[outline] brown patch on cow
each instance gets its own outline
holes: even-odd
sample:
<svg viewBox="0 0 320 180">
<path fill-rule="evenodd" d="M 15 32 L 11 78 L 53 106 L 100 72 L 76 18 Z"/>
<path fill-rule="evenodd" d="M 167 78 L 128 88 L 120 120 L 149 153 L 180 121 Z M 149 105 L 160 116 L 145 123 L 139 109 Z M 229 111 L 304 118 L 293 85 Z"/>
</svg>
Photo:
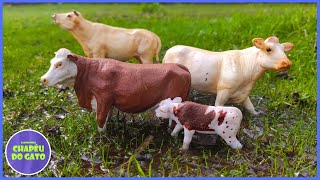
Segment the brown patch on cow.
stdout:
<svg viewBox="0 0 320 180">
<path fill-rule="evenodd" d="M 229 126 L 226 126 L 227 129 Z"/>
<path fill-rule="evenodd" d="M 224 122 L 227 124 L 228 124 L 228 121 Z"/>
<path fill-rule="evenodd" d="M 204 131 L 213 131 L 213 129 L 209 129 L 208 125 L 212 122 L 216 115 L 215 111 L 213 110 L 205 114 L 207 109 L 209 106 L 196 103 L 187 101 L 182 103 L 181 103 L 178 109 L 179 109 L 175 115 L 178 119 L 182 125 L 186 126 L 186 125 L 190 126 L 190 130 L 188 127 L 189 130 Z"/>
<path fill-rule="evenodd" d="M 223 112 L 223 110 L 221 110 L 217 113 L 219 113 L 218 122 L 218 126 L 220 126 L 222 124 L 227 113 L 228 112 Z"/>
</svg>

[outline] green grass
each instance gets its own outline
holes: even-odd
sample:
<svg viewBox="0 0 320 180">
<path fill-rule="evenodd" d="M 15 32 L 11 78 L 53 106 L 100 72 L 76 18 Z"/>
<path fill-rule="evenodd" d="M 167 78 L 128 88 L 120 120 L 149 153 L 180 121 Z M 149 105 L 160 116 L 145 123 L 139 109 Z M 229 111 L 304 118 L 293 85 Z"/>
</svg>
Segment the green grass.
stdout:
<svg viewBox="0 0 320 180">
<path fill-rule="evenodd" d="M 11 135 L 20 130 L 30 128 L 40 131 L 49 139 L 53 152 L 51 163 L 39 176 L 119 176 L 121 171 L 124 176 L 286 176 L 294 177 L 297 172 L 301 176 L 316 176 L 316 48 L 316 4 L 249 4 L 175 5 L 79 4 L 43 4 L 39 5 L 4 6 L 3 29 L 3 70 L 4 90 L 3 109 L 4 116 L 3 125 L 4 147 Z M 151 113 L 132 115 L 114 112 L 105 133 L 98 133 L 94 114 L 82 110 L 78 105 L 73 91 L 58 93 L 57 88 L 46 88 L 40 85 L 39 78 L 49 69 L 49 60 L 54 57 L 54 52 L 63 47 L 70 49 L 74 53 L 84 55 L 80 46 L 69 33 L 53 25 L 51 18 L 52 13 L 67 12 L 75 9 L 79 11 L 88 19 L 119 27 L 148 29 L 159 35 L 162 41 L 161 58 L 169 47 L 179 44 L 184 44 L 214 51 L 245 48 L 251 46 L 251 40 L 256 37 L 266 38 L 273 35 L 277 36 L 281 42 L 292 42 L 296 46 L 287 56 L 294 62 L 287 79 L 275 72 L 268 72 L 257 83 L 251 94 L 251 98 L 257 109 L 265 111 L 264 115 L 252 116 L 244 110 L 244 116 L 238 136 L 245 147 L 240 151 L 234 151 L 219 139 L 216 146 L 203 146 L 192 143 L 189 154 L 180 154 L 179 149 L 182 144 L 182 132 L 176 140 L 167 131 L 167 123 L 154 118 Z M 154 135 L 154 141 L 144 152 L 152 157 L 146 161 L 139 161 L 133 155 L 135 150 L 149 134 Z M 198 102 L 213 104 L 213 99 L 209 96 L 194 95 Z M 4 160 L 4 175 L 9 176 L 18 176 L 8 165 Z M 114 170 L 129 159 L 131 165 L 119 171 Z M 58 114 L 66 115 L 64 119 L 54 118 Z M 87 161 L 80 157 L 92 158 L 96 163 Z"/>
</svg>

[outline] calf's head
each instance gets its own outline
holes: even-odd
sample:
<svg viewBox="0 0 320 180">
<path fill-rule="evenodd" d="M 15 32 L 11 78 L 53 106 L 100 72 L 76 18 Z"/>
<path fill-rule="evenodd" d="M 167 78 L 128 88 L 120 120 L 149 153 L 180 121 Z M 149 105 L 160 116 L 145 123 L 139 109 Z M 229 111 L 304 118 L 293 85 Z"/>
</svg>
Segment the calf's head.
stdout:
<svg viewBox="0 0 320 180">
<path fill-rule="evenodd" d="M 169 98 L 164 100 L 160 102 L 159 107 L 155 110 L 156 114 L 157 117 L 162 118 L 166 118 L 164 119 L 171 118 L 169 117 L 173 114 L 174 108 L 173 108 L 175 103 L 180 103 L 182 102 L 182 98 L 181 97 L 177 97 L 172 100 Z"/>
<path fill-rule="evenodd" d="M 68 49 L 62 48 L 55 52 L 55 56 L 50 62 L 51 65 L 47 73 L 42 76 L 40 80 L 42 84 L 46 85 L 47 86 L 52 86 L 60 84 L 60 85 L 65 86 L 72 87 L 74 83 L 75 78 L 77 74 L 77 67 L 75 63 L 74 64 L 74 59 L 71 53 Z"/>
<path fill-rule="evenodd" d="M 76 11 L 71 12 L 58 14 L 53 14 L 52 17 L 55 24 L 59 26 L 63 29 L 67 30 L 71 30 L 77 27 L 77 26 L 83 19 L 80 13 Z"/>
<path fill-rule="evenodd" d="M 287 57 L 285 53 L 286 52 L 290 51 L 294 46 L 293 44 L 288 42 L 280 44 L 278 38 L 276 37 L 270 37 L 265 40 L 261 38 L 254 38 L 252 41 L 254 46 L 260 50 L 260 52 L 257 58 L 259 59 L 257 59 L 262 67 L 266 69 L 273 69 L 279 71 L 281 71 L 288 70 L 292 64 L 292 63 Z"/>
</svg>

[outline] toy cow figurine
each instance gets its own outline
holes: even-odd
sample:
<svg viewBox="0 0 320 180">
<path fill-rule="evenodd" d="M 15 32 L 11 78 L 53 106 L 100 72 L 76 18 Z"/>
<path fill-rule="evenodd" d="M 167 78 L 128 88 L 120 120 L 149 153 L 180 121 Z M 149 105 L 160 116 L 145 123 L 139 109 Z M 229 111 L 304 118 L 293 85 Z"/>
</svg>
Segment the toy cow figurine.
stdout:
<svg viewBox="0 0 320 180">
<path fill-rule="evenodd" d="M 80 13 L 76 11 L 67 13 L 55 14 L 52 16 L 54 23 L 63 29 L 69 31 L 74 37 L 82 47 L 87 57 L 92 58 L 111 58 L 122 61 L 127 61 L 131 58 L 135 57 L 139 62 L 144 64 L 149 63 L 153 63 L 153 58 L 155 55 L 157 63 L 159 60 L 159 53 L 161 49 L 161 40 L 157 35 L 150 31 L 143 29 L 127 29 L 118 27 L 114 27 L 99 23 L 91 22 L 82 17 Z"/>
<path fill-rule="evenodd" d="M 44 85 L 51 86 L 67 83 L 68 86 L 74 86 L 78 101 L 80 106 L 89 110 L 96 109 L 96 116 L 98 124 L 98 131 L 104 131 L 106 123 L 111 107 L 114 107 L 121 111 L 129 113 L 140 113 L 156 106 L 163 99 L 181 96 L 183 100 L 187 100 L 189 94 L 191 82 L 191 77 L 187 68 L 182 65 L 176 64 L 134 64 L 126 63 L 110 59 L 97 59 L 87 58 L 73 54 L 68 50 L 63 48 L 56 52 L 55 56 L 51 61 L 51 66 L 47 73 L 41 77 L 41 81 Z"/>
<path fill-rule="evenodd" d="M 268 37 L 265 41 L 261 38 L 254 38 L 252 41 L 254 46 L 243 50 L 233 50 L 221 52 L 213 52 L 192 47 L 178 45 L 169 49 L 164 56 L 163 63 L 178 63 L 186 66 L 189 70 L 191 74 L 192 82 L 191 88 L 200 92 L 215 94 L 217 94 L 215 106 L 222 106 L 227 102 L 243 104 L 248 111 L 254 114 L 258 114 L 255 110 L 253 105 L 249 98 L 249 95 L 256 81 L 263 76 L 266 71 L 270 69 L 279 71 L 288 70 L 292 63 L 287 57 L 285 53 L 291 50 L 293 47 L 293 43 L 286 43 L 280 44 L 278 37 Z"/>
<path fill-rule="evenodd" d="M 172 100 L 169 98 L 160 102 L 159 107 L 155 111 L 157 117 L 163 118 L 167 118 L 176 122 L 176 125 L 174 129 L 171 134 L 174 138 L 183 128 L 184 130 L 184 137 L 182 150 L 188 150 L 193 134 L 196 132 L 207 134 L 217 134 L 223 138 L 228 145 L 235 149 L 242 149 L 242 144 L 237 140 L 236 135 L 239 129 L 242 118 L 242 114 L 240 110 L 235 107 L 209 106 L 187 101 L 183 102 L 180 97 L 176 97 L 176 98 Z"/>
</svg>

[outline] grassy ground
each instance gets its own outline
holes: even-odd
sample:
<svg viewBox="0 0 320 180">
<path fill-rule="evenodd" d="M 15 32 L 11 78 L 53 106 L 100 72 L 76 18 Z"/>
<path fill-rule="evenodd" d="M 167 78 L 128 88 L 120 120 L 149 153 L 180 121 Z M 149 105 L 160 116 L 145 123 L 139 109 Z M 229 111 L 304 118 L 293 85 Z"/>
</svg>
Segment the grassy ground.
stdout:
<svg viewBox="0 0 320 180">
<path fill-rule="evenodd" d="M 289 4 L 197 5 L 134 5 L 98 4 L 94 5 L 82 4 L 75 5 L 69 4 L 45 5 L 19 6 L 6 5 L 4 9 L 3 28 L 4 51 L 3 68 L 3 107 L 4 118 L 3 123 L 3 148 L 10 136 L 19 130 L 30 128 L 40 131 L 49 139 L 53 151 L 51 161 L 46 169 L 36 176 L 219 176 L 316 176 L 316 23 L 316 4 Z M 159 35 L 163 44 L 161 58 L 167 49 L 178 43 L 216 51 L 245 48 L 251 45 L 251 40 L 256 37 L 266 38 L 274 34 L 283 42 L 292 42 L 296 46 L 288 55 L 294 64 L 288 73 L 268 72 L 256 85 L 251 94 L 252 101 L 258 110 L 266 111 L 264 115 L 253 116 L 245 111 L 241 129 L 238 135 L 245 148 L 238 152 L 232 150 L 219 138 L 216 146 L 203 146 L 192 143 L 189 154 L 180 154 L 179 149 L 182 144 L 183 133 L 177 139 L 171 138 L 167 130 L 167 122 L 162 122 L 149 113 L 134 115 L 114 113 L 107 125 L 107 131 L 102 134 L 98 133 L 94 114 L 84 111 L 78 106 L 74 92 L 70 90 L 60 93 L 54 88 L 46 88 L 40 85 L 39 78 L 49 69 L 49 60 L 54 57 L 53 52 L 64 46 L 73 52 L 83 55 L 82 49 L 70 34 L 53 25 L 50 14 L 70 11 L 74 9 L 80 11 L 87 19 L 125 28 L 146 28 Z M 132 154 L 148 135 L 154 135 L 154 141 L 142 153 L 140 157 L 133 158 Z M 214 103 L 213 97 L 193 93 L 195 101 L 210 104 Z M 13 172 L 4 159 L 4 175 L 9 176 L 21 176 Z M 124 169 L 120 166 L 130 159 L 130 165 Z"/>
</svg>

